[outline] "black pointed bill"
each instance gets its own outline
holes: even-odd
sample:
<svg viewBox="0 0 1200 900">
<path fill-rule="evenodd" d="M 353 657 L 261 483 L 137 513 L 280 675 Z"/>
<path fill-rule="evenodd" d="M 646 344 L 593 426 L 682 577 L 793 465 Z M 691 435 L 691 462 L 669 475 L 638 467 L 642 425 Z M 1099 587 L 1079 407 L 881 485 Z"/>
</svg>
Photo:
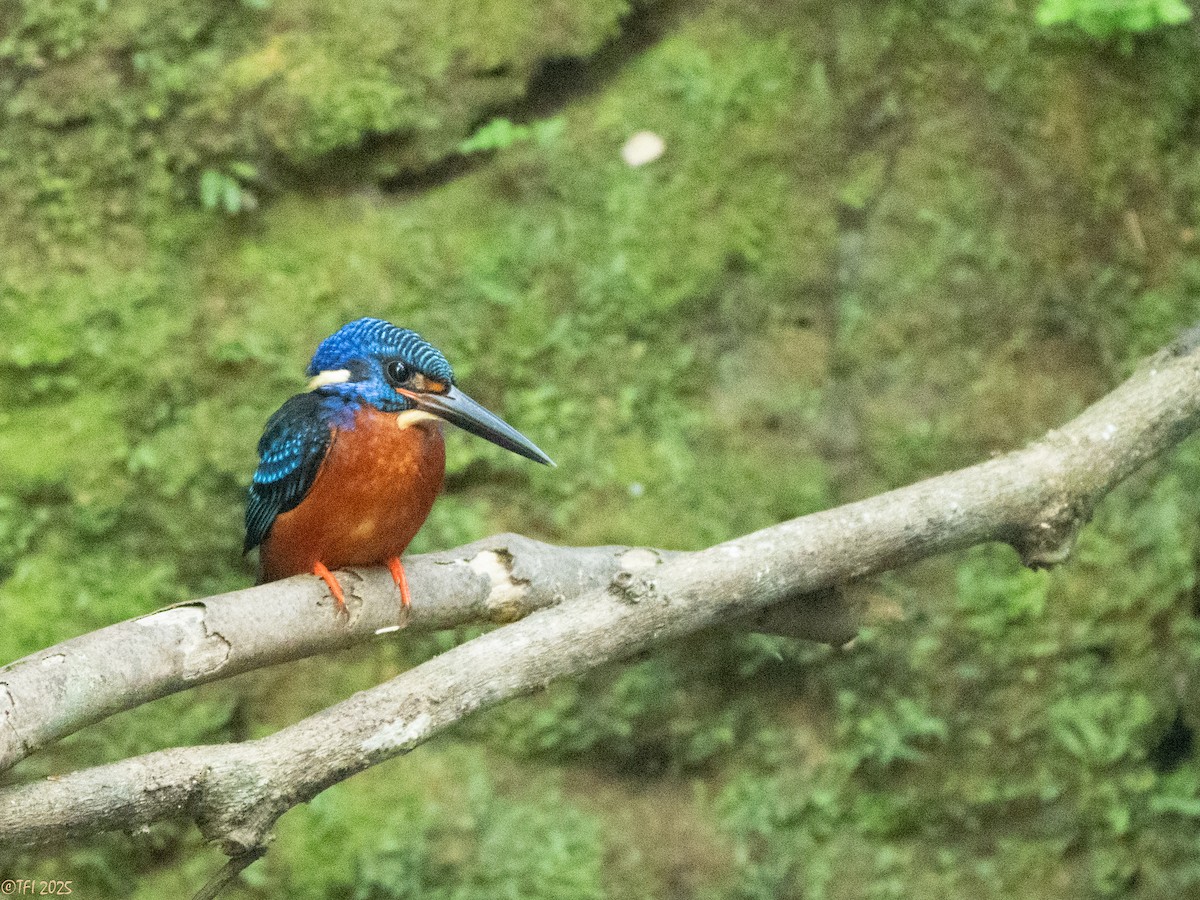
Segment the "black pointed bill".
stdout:
<svg viewBox="0 0 1200 900">
<path fill-rule="evenodd" d="M 444 392 L 397 390 L 413 402 L 418 409 L 428 412 L 467 431 L 521 456 L 546 465 L 554 466 L 553 461 L 531 441 L 514 428 L 452 385 Z"/>
</svg>

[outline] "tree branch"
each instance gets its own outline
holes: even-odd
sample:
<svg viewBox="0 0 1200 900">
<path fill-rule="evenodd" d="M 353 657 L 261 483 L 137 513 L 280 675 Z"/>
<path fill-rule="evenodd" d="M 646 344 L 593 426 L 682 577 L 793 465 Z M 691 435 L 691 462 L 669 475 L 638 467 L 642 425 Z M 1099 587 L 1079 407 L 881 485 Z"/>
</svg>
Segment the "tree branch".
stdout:
<svg viewBox="0 0 1200 900">
<path fill-rule="evenodd" d="M 666 640 L 865 576 L 910 564 L 932 555 L 995 539 L 1013 544 L 1028 564 L 1038 566 L 1060 562 L 1097 501 L 1120 480 L 1200 427 L 1200 357 L 1196 331 L 1152 358 L 1127 381 L 1067 425 L 1022 450 L 863 501 L 787 522 L 700 552 L 676 554 L 651 567 L 622 564 L 606 585 L 570 592 L 575 598 L 478 637 L 398 676 L 263 739 L 235 745 L 177 748 L 0 791 L 0 841 L 9 846 L 37 845 L 114 828 L 130 829 L 166 818 L 191 818 L 232 857 L 262 849 L 278 816 L 360 770 L 406 752 L 472 713 Z M 310 590 L 298 580 L 281 591 Z"/>
<path fill-rule="evenodd" d="M 394 585 L 385 569 L 354 570 L 341 575 L 350 614 L 348 621 L 333 614 L 330 594 L 319 580 L 305 576 L 176 605 L 74 638 L 0 668 L 0 773 L 35 751 L 108 716 L 194 686 L 259 668 L 351 646 L 399 630 L 423 632 L 474 624 L 506 624 L 563 599 L 606 586 L 619 571 L 637 571 L 679 554 L 660 550 L 624 547 L 560 548 L 517 535 L 499 535 L 452 550 L 408 558 L 405 565 L 416 604 L 403 615 Z M 752 627 L 824 642 L 843 643 L 857 629 L 853 614 L 835 596 L 814 598 L 809 615 L 796 622 L 776 612 L 757 618 Z"/>
</svg>

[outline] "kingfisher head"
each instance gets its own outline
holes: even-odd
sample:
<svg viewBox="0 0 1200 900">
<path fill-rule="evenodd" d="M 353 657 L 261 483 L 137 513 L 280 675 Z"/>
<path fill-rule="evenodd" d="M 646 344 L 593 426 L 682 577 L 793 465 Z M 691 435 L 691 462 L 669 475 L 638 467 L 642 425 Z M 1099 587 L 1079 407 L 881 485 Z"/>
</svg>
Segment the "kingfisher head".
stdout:
<svg viewBox="0 0 1200 900">
<path fill-rule="evenodd" d="M 450 366 L 443 354 L 413 331 L 373 318 L 362 318 L 345 325 L 321 343 L 307 369 L 310 390 L 358 404 L 366 404 L 385 412 L 416 413 L 405 417 L 408 422 L 420 416 L 445 420 L 522 456 L 544 464 L 553 465 L 549 457 L 522 434 L 458 389 Z"/>
</svg>

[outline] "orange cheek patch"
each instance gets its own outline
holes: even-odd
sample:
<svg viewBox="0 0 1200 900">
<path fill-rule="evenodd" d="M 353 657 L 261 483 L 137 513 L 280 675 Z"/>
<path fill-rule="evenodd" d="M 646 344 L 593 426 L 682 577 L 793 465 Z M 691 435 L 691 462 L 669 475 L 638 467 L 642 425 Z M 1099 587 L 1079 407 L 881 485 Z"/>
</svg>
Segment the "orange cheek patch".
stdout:
<svg viewBox="0 0 1200 900">
<path fill-rule="evenodd" d="M 415 373 L 412 377 L 410 381 L 414 389 L 421 392 L 444 393 L 448 390 L 448 384 L 428 377 L 419 373 Z"/>
</svg>

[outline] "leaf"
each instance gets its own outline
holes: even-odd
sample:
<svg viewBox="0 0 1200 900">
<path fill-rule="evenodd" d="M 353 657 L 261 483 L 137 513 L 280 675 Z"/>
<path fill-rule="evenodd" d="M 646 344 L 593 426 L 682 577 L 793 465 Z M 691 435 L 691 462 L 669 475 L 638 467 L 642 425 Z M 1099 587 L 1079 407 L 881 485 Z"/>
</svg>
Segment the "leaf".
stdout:
<svg viewBox="0 0 1200 900">
<path fill-rule="evenodd" d="M 1200 818 L 1200 798 L 1168 795 L 1158 795 L 1150 798 L 1150 808 L 1156 812 L 1172 813 L 1191 818 Z"/>
<path fill-rule="evenodd" d="M 253 164 L 243 161 L 235 161 L 228 164 L 228 170 L 231 176 L 237 179 L 241 182 L 255 181 L 259 176 L 258 169 Z"/>
<path fill-rule="evenodd" d="M 204 171 L 200 178 L 200 198 L 204 209 L 216 209 L 220 202 L 225 177 L 218 171 L 210 169 Z"/>
<path fill-rule="evenodd" d="M 472 135 L 461 143 L 458 148 L 459 152 L 465 154 L 501 150 L 530 139 L 534 136 L 533 128 L 515 124 L 507 118 L 500 117 L 492 120 L 482 126 Z"/>
<path fill-rule="evenodd" d="M 222 189 L 222 195 L 223 205 L 226 211 L 230 214 L 237 214 L 242 208 L 242 194 L 241 189 L 237 182 L 229 178 L 224 178 Z"/>
</svg>

